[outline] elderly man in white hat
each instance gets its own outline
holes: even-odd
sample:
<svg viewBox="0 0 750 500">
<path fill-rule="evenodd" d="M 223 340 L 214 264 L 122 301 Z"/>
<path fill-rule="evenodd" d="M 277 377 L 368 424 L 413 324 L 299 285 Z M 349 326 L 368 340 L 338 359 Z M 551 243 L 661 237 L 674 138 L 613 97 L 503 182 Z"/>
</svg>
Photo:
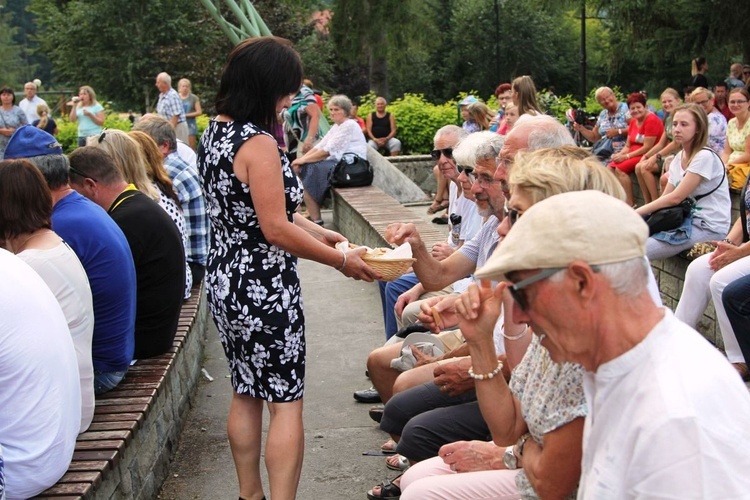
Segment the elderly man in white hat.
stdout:
<svg viewBox="0 0 750 500">
<path fill-rule="evenodd" d="M 644 257 L 649 228 L 627 204 L 596 191 L 559 194 L 537 204 L 525 212 L 506 237 L 501 248 L 475 275 L 479 278 L 504 279 L 515 300 L 513 314 L 516 321 L 529 323 L 537 333 L 563 353 L 558 361 L 572 361 L 585 366 L 584 387 L 589 413 L 584 427 L 582 471 L 578 498 L 746 498 L 750 489 L 750 394 L 731 365 L 698 333 L 675 318 L 669 309 L 656 307 L 646 288 L 647 262 Z M 473 359 L 475 373 L 491 373 L 498 360 Z"/>
</svg>

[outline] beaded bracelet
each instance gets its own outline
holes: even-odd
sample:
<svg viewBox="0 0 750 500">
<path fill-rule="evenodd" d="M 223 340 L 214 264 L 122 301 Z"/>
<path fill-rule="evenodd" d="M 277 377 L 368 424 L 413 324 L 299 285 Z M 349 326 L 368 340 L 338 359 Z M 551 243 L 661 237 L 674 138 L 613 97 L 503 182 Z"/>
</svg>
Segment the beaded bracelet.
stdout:
<svg viewBox="0 0 750 500">
<path fill-rule="evenodd" d="M 341 271 L 346 267 L 347 261 L 347 257 L 346 252 L 342 249 L 340 249 L 341 252 L 343 256 L 343 262 L 341 266 L 335 270 L 340 271 Z"/>
<path fill-rule="evenodd" d="M 519 334 L 512 336 L 505 334 L 504 325 L 501 328 L 501 332 L 504 338 L 505 338 L 512 341 L 518 340 L 524 337 L 525 336 L 528 329 L 528 324 L 526 324 L 525 327 Z"/>
<path fill-rule="evenodd" d="M 483 374 L 475 374 L 472 367 L 468 368 L 468 373 L 470 377 L 476 380 L 489 380 L 495 377 L 499 373 L 500 373 L 503 367 L 502 361 L 499 361 L 497 367 L 491 372 Z"/>
<path fill-rule="evenodd" d="M 726 238 L 721 241 L 727 243 L 733 246 L 736 246 L 734 242 L 733 242 L 727 238 Z"/>
</svg>

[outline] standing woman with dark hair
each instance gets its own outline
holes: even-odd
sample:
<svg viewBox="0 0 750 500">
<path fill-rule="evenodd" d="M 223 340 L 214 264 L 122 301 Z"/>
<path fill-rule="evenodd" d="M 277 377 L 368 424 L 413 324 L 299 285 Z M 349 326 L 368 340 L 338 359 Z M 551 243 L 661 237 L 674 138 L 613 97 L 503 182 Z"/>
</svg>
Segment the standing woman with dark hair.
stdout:
<svg viewBox="0 0 750 500">
<path fill-rule="evenodd" d="M 518 123 L 523 121 L 525 115 L 535 116 L 543 114 L 540 107 L 537 102 L 536 89 L 534 82 L 530 76 L 524 75 L 513 80 L 512 85 L 512 100 L 518 109 L 519 118 Z"/>
<path fill-rule="evenodd" d="M 364 248 L 346 251 L 336 249 L 333 245 L 346 239 L 339 234 L 318 226 L 295 212 L 303 196 L 302 188 L 287 159 L 271 135 L 277 115 L 299 90 L 303 75 L 299 56 L 287 40 L 274 37 L 262 37 L 244 40 L 233 49 L 223 70 L 216 100 L 217 117 L 211 120 L 200 141 L 197 163 L 210 213 L 211 238 L 206 277 L 207 298 L 229 363 L 234 391 L 228 422 L 228 433 L 239 481 L 241 499 L 256 500 L 263 498 L 260 467 L 263 407 L 265 401 L 271 414 L 264 455 L 273 500 L 295 499 L 304 453 L 304 433 L 302 415 L 305 366 L 304 319 L 296 257 L 306 258 L 328 265 L 350 277 L 372 281 L 381 277 L 361 260 Z"/>
<path fill-rule="evenodd" d="M 708 81 L 705 74 L 708 70 L 708 64 L 705 57 L 700 56 L 693 59 L 691 63 L 691 73 L 692 77 L 690 86 L 694 89 L 699 87 L 708 88 Z"/>
<path fill-rule="evenodd" d="M 16 129 L 28 123 L 26 115 L 21 108 L 15 105 L 15 95 L 13 91 L 10 87 L 2 87 L 0 90 L 0 161 L 4 158 L 5 149 L 10 138 Z"/>
</svg>

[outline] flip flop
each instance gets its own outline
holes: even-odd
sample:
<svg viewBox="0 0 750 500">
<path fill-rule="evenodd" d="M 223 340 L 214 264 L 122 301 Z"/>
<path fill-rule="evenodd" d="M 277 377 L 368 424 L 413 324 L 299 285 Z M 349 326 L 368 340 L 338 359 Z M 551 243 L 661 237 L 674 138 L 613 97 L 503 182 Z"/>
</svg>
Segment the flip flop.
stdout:
<svg viewBox="0 0 750 500">
<path fill-rule="evenodd" d="M 428 214 L 434 214 L 443 210 L 448 209 L 449 205 L 448 201 L 444 200 L 440 201 L 434 200 L 430 207 L 426 210 Z"/>
<path fill-rule="evenodd" d="M 385 459 L 386 467 L 389 469 L 399 471 L 403 471 L 407 470 L 410 466 L 407 458 L 402 455 L 397 454 L 389 456 Z"/>
<path fill-rule="evenodd" d="M 367 496 L 369 500 L 400 500 L 401 491 L 400 486 L 393 482 L 397 480 L 402 476 L 400 475 L 390 481 L 384 481 L 379 485 L 381 494 L 376 496 L 373 492 L 374 488 L 367 492 Z"/>
</svg>

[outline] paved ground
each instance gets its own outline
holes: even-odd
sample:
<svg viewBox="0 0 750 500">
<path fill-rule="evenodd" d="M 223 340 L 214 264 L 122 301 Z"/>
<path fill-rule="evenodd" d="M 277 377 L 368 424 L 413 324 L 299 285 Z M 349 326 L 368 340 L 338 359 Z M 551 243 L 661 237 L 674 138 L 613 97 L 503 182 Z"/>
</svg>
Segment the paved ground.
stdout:
<svg viewBox="0 0 750 500">
<path fill-rule="evenodd" d="M 308 361 L 305 406 L 306 449 L 298 499 L 363 499 L 367 490 L 384 479 L 395 477 L 396 473 L 386 469 L 381 457 L 363 456 L 362 452 L 376 450 L 387 437 L 367 415 L 368 405 L 355 403 L 351 392 L 370 386 L 364 374 L 366 355 L 384 341 L 380 300 L 377 285 L 350 280 L 328 267 L 307 261 L 299 261 L 307 323 Z M 169 476 L 158 498 L 173 500 L 200 499 L 237 499 L 237 481 L 226 435 L 226 419 L 232 392 L 225 359 L 212 323 L 207 338 L 204 367 L 213 378 L 212 383 L 202 377 Z M 424 213 L 425 207 L 414 207 L 415 212 Z M 332 214 L 324 212 L 324 220 L 330 221 Z"/>
</svg>

